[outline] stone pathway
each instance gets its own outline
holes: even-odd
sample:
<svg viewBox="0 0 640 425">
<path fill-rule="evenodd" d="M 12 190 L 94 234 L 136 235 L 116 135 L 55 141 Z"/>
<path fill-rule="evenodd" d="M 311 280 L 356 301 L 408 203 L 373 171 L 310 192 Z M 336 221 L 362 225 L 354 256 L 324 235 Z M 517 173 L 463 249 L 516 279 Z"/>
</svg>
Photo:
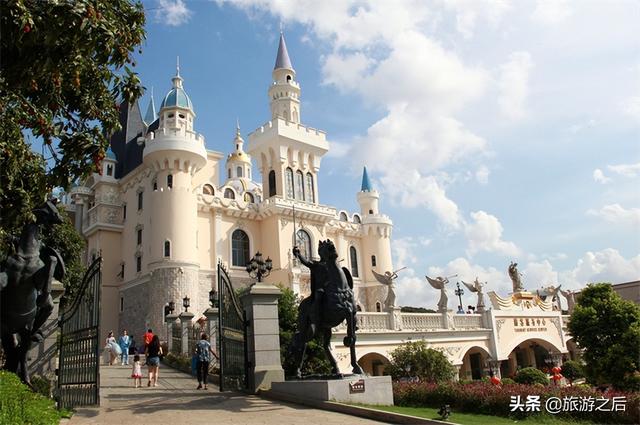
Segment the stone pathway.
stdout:
<svg viewBox="0 0 640 425">
<path fill-rule="evenodd" d="M 146 387 L 146 373 L 144 369 L 143 388 L 134 389 L 130 366 L 117 366 L 101 366 L 101 406 L 94 408 L 80 408 L 70 420 L 62 421 L 64 425 L 91 424 L 124 425 L 133 424 L 175 425 L 218 424 L 257 424 L 272 425 L 300 424 L 311 425 L 379 424 L 379 422 L 333 412 L 309 408 L 237 393 L 220 393 L 215 385 L 209 385 L 209 390 L 196 390 L 197 381 L 189 375 L 161 365 L 158 387 Z"/>
</svg>

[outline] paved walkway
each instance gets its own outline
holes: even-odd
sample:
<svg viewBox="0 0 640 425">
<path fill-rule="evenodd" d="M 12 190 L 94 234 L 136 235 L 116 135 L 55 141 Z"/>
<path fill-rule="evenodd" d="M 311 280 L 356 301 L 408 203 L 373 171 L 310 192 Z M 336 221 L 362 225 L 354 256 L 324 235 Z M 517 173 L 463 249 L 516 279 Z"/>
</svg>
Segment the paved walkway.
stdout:
<svg viewBox="0 0 640 425">
<path fill-rule="evenodd" d="M 130 366 L 121 366 L 101 366 L 101 404 L 99 408 L 80 408 L 65 425 L 88 424 L 125 425 L 132 424 L 176 425 L 217 424 L 259 424 L 272 425 L 300 424 L 311 425 L 380 424 L 378 422 L 333 412 L 314 409 L 237 393 L 220 393 L 215 385 L 210 384 L 208 391 L 196 390 L 197 381 L 190 376 L 162 365 L 160 369 L 158 387 L 146 387 L 146 370 L 144 371 L 143 388 L 134 389 Z"/>
</svg>

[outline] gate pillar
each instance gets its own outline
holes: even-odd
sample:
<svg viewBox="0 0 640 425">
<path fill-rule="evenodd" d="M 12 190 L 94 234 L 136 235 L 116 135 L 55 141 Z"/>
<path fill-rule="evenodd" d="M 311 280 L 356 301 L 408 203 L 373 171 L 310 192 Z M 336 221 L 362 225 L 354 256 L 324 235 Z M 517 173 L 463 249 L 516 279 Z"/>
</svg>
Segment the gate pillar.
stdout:
<svg viewBox="0 0 640 425">
<path fill-rule="evenodd" d="M 188 349 L 190 330 L 191 325 L 194 314 L 190 312 L 184 312 L 179 315 L 181 327 L 181 337 L 182 335 L 181 342 L 182 344 L 180 353 L 184 354 L 190 354 Z"/>
<path fill-rule="evenodd" d="M 207 325 L 209 337 L 209 341 L 214 350 L 217 350 L 217 341 L 218 343 L 217 335 L 218 329 L 219 311 L 218 307 L 210 307 L 203 313 L 207 320 Z"/>
<path fill-rule="evenodd" d="M 278 298 L 281 292 L 279 288 L 269 284 L 257 283 L 251 287 L 249 292 L 242 296 L 242 301 L 248 322 L 247 337 L 247 346 L 249 365 L 248 390 L 252 393 L 262 390 L 270 390 L 272 382 L 279 382 L 284 381 L 284 372 L 282 368 L 280 356 L 279 328 L 278 317 Z"/>
<path fill-rule="evenodd" d="M 165 320 L 167 336 L 167 351 L 172 352 L 174 348 L 173 345 L 173 327 L 178 318 L 178 315 L 172 313 L 165 316 Z"/>
</svg>

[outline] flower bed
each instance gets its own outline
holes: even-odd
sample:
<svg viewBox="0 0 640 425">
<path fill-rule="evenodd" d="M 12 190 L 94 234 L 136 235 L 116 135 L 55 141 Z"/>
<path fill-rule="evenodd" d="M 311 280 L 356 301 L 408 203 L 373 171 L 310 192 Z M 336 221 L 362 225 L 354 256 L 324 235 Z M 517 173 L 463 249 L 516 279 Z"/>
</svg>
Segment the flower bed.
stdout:
<svg viewBox="0 0 640 425">
<path fill-rule="evenodd" d="M 567 404 L 556 415 L 564 418 L 580 420 L 588 420 L 598 423 L 620 423 L 631 424 L 640 423 L 640 393 L 627 393 L 616 391 L 600 392 L 587 386 L 568 387 L 516 384 L 497 386 L 483 382 L 435 384 L 429 383 L 403 383 L 397 382 L 393 384 L 394 392 L 394 403 L 399 406 L 422 407 L 422 406 L 439 407 L 444 404 L 449 404 L 454 411 L 467 412 L 516 418 L 522 418 L 535 415 L 548 414 L 545 408 L 546 399 L 554 397 Z M 607 411 L 595 410 L 601 404 L 596 401 L 603 398 L 612 399 L 616 397 L 626 397 L 625 411 Z M 511 411 L 514 398 L 525 404 L 528 396 L 540 396 L 539 408 L 527 411 L 526 405 L 522 410 Z M 611 408 L 611 401 L 605 408 Z M 595 401 L 591 405 L 590 400 Z"/>
</svg>

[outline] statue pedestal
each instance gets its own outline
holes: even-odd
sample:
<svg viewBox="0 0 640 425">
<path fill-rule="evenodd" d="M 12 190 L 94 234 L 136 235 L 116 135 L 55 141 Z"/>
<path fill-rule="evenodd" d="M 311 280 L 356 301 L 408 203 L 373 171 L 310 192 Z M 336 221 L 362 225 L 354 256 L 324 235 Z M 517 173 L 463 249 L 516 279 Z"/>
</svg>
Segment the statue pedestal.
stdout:
<svg viewBox="0 0 640 425">
<path fill-rule="evenodd" d="M 292 399 L 323 401 L 331 401 L 347 403 L 355 403 L 377 405 L 393 405 L 392 381 L 390 376 L 381 376 L 369 377 L 362 375 L 355 375 L 347 378 L 332 380 L 302 380 L 278 382 L 272 382 L 270 393 L 276 397 L 280 395 Z"/>
</svg>

